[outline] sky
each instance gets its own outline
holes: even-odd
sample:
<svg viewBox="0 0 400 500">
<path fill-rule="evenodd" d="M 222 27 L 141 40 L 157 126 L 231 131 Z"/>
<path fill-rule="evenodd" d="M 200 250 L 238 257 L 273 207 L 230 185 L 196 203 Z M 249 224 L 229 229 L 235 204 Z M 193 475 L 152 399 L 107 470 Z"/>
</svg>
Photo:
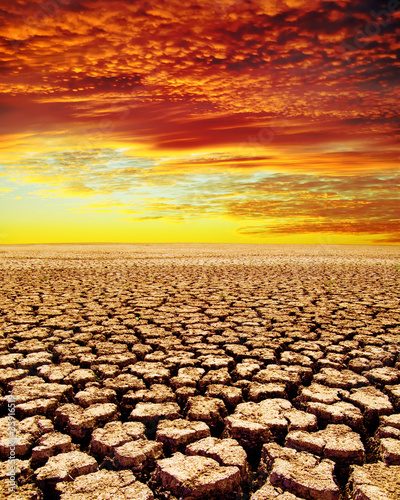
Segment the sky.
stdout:
<svg viewBox="0 0 400 500">
<path fill-rule="evenodd" d="M 379 1 L 359 0 L 162 0 L 0 0 L 0 243 L 137 242 L 310 243 L 315 244 L 400 244 L 399 192 L 400 170 L 400 0 Z"/>
</svg>

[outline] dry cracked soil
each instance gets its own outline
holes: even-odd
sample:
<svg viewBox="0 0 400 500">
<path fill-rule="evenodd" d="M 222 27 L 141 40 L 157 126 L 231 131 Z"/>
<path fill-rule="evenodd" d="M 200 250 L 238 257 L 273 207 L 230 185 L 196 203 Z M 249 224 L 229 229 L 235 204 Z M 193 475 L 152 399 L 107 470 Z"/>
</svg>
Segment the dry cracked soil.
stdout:
<svg viewBox="0 0 400 500">
<path fill-rule="evenodd" d="M 178 500 L 206 499 L 233 500 L 392 500 L 400 498 L 400 252 L 398 247 L 373 246 L 173 245 L 45 245 L 0 247 L 1 294 L 0 299 L 0 497 L 9 500 L 85 499 Z"/>
</svg>

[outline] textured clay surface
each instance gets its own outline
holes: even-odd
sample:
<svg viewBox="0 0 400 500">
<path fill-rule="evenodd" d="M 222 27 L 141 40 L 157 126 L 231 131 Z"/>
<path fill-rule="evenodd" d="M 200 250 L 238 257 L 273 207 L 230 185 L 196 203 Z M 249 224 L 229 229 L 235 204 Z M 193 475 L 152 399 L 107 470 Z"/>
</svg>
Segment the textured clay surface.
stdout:
<svg viewBox="0 0 400 500">
<path fill-rule="evenodd" d="M 233 245 L 54 245 L 0 246 L 0 497 L 9 500 L 81 500 L 85 499 L 142 500 L 394 500 L 400 498 L 400 251 L 397 247 Z"/>
</svg>

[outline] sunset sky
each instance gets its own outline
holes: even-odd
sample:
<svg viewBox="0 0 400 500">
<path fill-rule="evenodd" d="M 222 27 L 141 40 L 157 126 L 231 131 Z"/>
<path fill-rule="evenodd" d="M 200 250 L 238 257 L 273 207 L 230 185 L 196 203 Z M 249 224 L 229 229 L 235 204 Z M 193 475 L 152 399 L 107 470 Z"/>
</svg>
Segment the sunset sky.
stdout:
<svg viewBox="0 0 400 500">
<path fill-rule="evenodd" d="M 364 0 L 147 0 L 0 0 L 0 243 L 113 242 L 191 242 L 400 244 L 400 118 L 400 0 L 380 2 Z"/>
</svg>

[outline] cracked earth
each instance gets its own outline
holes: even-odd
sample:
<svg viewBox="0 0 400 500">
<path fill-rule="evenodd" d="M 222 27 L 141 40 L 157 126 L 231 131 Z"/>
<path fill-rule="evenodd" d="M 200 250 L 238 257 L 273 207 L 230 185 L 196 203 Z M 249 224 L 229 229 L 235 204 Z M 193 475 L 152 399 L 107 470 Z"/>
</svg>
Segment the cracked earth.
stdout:
<svg viewBox="0 0 400 500">
<path fill-rule="evenodd" d="M 0 297 L 0 497 L 9 500 L 85 499 L 180 500 L 204 499 L 249 500 L 394 500 L 400 498 L 400 252 L 398 247 L 227 245 L 153 245 L 49 245 L 0 247 L 2 288 Z M 10 430 L 13 424 L 16 430 L 15 461 L 10 461 Z M 10 488 L 10 466 L 15 467 L 15 487 Z"/>
</svg>

